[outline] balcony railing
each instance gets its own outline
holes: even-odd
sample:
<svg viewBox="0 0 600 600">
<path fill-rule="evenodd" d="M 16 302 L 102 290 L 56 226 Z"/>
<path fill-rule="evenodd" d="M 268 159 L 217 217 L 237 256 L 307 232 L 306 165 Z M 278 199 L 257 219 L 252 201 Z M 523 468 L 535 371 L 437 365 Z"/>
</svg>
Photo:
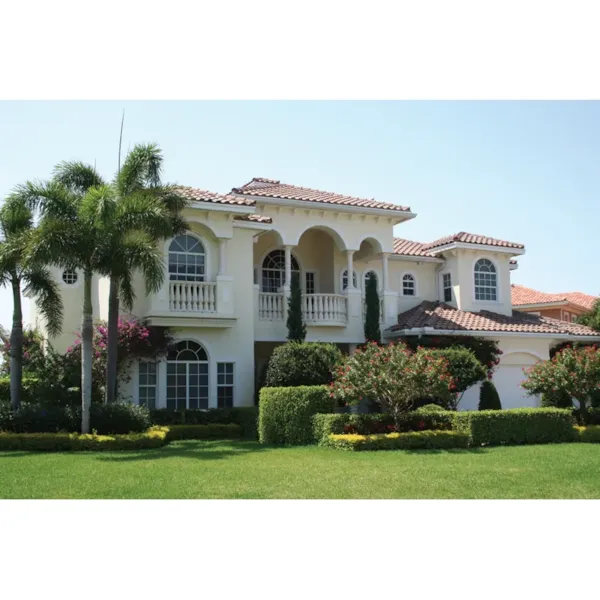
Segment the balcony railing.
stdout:
<svg viewBox="0 0 600 600">
<path fill-rule="evenodd" d="M 214 282 L 193 282 L 171 281 L 169 284 L 169 307 L 171 311 L 184 312 L 213 313 L 217 312 L 217 296 L 216 289 L 217 284 Z"/>
<path fill-rule="evenodd" d="M 347 297 L 342 295 L 332 294 L 302 294 L 302 311 L 305 322 L 309 324 L 330 323 L 345 324 L 347 321 Z"/>
<path fill-rule="evenodd" d="M 305 322 L 310 325 L 323 324 L 347 324 L 347 300 L 346 296 L 334 294 L 302 294 L 302 311 Z M 283 321 L 285 312 L 286 299 L 283 293 L 259 292 L 258 299 L 259 303 L 258 310 L 259 320 L 268 321 Z"/>
</svg>

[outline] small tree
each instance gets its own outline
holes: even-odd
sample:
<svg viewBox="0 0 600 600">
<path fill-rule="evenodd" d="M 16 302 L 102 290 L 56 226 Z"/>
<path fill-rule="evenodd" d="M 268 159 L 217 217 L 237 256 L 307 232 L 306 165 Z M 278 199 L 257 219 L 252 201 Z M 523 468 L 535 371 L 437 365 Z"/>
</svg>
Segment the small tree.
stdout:
<svg viewBox="0 0 600 600">
<path fill-rule="evenodd" d="M 446 359 L 422 348 L 413 353 L 403 343 L 380 346 L 371 341 L 362 349 L 358 349 L 344 360 L 336 372 L 331 394 L 338 400 L 350 404 L 357 404 L 364 398 L 373 398 L 381 407 L 383 411 L 392 415 L 397 425 L 399 425 L 400 416 L 411 409 L 415 401 L 425 396 L 442 398 L 447 397 L 454 391 L 454 383 L 448 371 L 448 363 Z"/>
<path fill-rule="evenodd" d="M 591 310 L 583 315 L 577 318 L 577 323 L 585 325 L 600 332 L 600 299 L 597 299 L 594 303 Z"/>
<path fill-rule="evenodd" d="M 525 371 L 527 378 L 521 385 L 529 395 L 550 395 L 563 394 L 575 399 L 579 403 L 580 413 L 580 418 L 584 423 L 587 419 L 587 409 L 594 396 L 600 389 L 600 353 L 595 345 L 586 347 L 580 348 L 567 347 L 555 354 L 551 360 L 540 362 Z"/>
<path fill-rule="evenodd" d="M 478 410 L 500 410 L 502 409 L 500 398 L 494 383 L 490 380 L 486 380 L 481 384 Z"/>
<path fill-rule="evenodd" d="M 474 353 L 469 349 L 462 347 L 455 347 L 446 349 L 432 350 L 431 353 L 436 356 L 440 356 L 444 358 L 448 361 L 448 370 L 453 380 L 455 387 L 455 394 L 453 394 L 450 403 L 451 408 L 457 411 L 459 403 L 463 396 L 465 391 L 480 382 L 484 381 L 487 375 L 487 370 L 477 359 Z"/>
<path fill-rule="evenodd" d="M 301 292 L 299 277 L 295 272 L 292 276 L 290 295 L 288 301 L 288 309 L 287 322 L 288 334 L 287 339 L 291 341 L 303 342 L 306 337 L 306 327 L 303 321 L 302 313 Z"/>
<path fill-rule="evenodd" d="M 377 287 L 377 279 L 374 277 L 369 277 L 366 281 L 364 333 L 366 341 L 371 342 L 381 343 L 380 321 L 380 302 Z"/>
</svg>

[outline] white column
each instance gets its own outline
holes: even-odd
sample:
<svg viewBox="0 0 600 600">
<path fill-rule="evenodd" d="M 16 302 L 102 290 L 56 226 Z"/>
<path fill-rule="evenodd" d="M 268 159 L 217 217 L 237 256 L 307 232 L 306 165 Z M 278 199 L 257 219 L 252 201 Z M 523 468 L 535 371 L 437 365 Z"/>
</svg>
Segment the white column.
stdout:
<svg viewBox="0 0 600 600">
<path fill-rule="evenodd" d="M 218 275 L 222 276 L 226 274 L 227 270 L 227 242 L 228 242 L 227 238 L 219 238 L 219 254 L 218 271 Z"/>
<path fill-rule="evenodd" d="M 388 254 L 384 253 L 381 255 L 382 259 L 382 290 L 385 291 L 389 290 L 388 284 L 389 286 L 388 269 Z"/>
<path fill-rule="evenodd" d="M 353 266 L 353 258 L 354 250 L 346 250 L 347 258 L 347 264 L 348 280 L 348 284 L 347 289 L 354 289 Z"/>
<path fill-rule="evenodd" d="M 286 294 L 290 292 L 291 286 L 291 252 L 292 246 L 287 244 L 284 248 L 285 252 L 285 278 L 284 289 Z"/>
</svg>

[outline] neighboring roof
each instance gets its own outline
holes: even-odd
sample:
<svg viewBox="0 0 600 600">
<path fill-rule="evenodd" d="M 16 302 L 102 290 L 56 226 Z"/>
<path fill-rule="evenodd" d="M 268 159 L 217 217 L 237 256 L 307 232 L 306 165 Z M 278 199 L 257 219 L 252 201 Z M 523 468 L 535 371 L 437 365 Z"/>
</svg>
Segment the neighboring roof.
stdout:
<svg viewBox="0 0 600 600">
<path fill-rule="evenodd" d="M 537 305 L 542 304 L 570 303 L 578 306 L 585 310 L 591 310 L 598 297 L 579 292 L 561 293 L 547 293 L 539 291 L 520 285 L 513 284 L 511 287 L 511 298 L 513 306 Z"/>
<path fill-rule="evenodd" d="M 433 257 L 433 255 L 424 249 L 425 244 L 400 238 L 394 238 L 393 244 L 394 254 L 408 256 L 418 256 Z"/>
<path fill-rule="evenodd" d="M 252 222 L 269 224 L 272 223 L 272 218 L 254 214 L 248 214 L 246 215 L 239 215 L 235 217 L 235 220 Z"/>
<path fill-rule="evenodd" d="M 413 308 L 398 315 L 398 323 L 386 331 L 392 332 L 413 329 L 432 328 L 439 331 L 455 331 L 459 330 L 477 332 L 507 332 L 541 334 L 555 334 L 559 337 L 570 336 L 594 336 L 600 338 L 600 333 L 588 327 L 581 325 L 517 311 L 513 311 L 512 317 L 488 311 L 474 312 L 461 311 L 443 303 L 426 301 Z"/>
<path fill-rule="evenodd" d="M 349 196 L 287 184 L 283 184 L 278 180 L 274 180 L 263 178 L 253 178 L 251 181 L 238 188 L 233 188 L 231 193 L 246 196 L 255 196 L 303 201 L 326 204 L 333 204 L 375 209 L 380 209 L 404 212 L 410 212 L 410 208 L 390 203 L 380 202 L 373 199 L 368 199 Z"/>
<path fill-rule="evenodd" d="M 254 200 L 228 194 L 224 195 L 205 190 L 184 186 L 178 186 L 178 190 L 181 195 L 187 199 L 194 202 L 204 202 L 245 206 L 254 206 L 255 204 Z"/>
<path fill-rule="evenodd" d="M 474 244 L 517 249 L 524 249 L 524 245 L 481 235 L 464 232 L 459 232 L 459 233 L 443 237 L 430 243 L 424 245 L 424 249 L 431 249 L 455 243 L 463 243 Z"/>
</svg>

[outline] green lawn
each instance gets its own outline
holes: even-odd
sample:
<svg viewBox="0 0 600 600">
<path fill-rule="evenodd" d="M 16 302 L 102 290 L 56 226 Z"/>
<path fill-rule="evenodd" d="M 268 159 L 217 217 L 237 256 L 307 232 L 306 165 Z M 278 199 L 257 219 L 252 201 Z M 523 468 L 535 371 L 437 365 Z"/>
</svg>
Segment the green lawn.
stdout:
<svg viewBox="0 0 600 600">
<path fill-rule="evenodd" d="M 254 442 L 206 442 L 189 441 L 174 443 L 161 449 L 126 453 L 44 453 L 0 452 L 0 498 L 600 498 L 600 444 L 573 444 L 495 448 L 474 450 L 402 452 L 398 451 L 349 453 L 314 447 L 290 448 L 263 447 Z"/>
</svg>

